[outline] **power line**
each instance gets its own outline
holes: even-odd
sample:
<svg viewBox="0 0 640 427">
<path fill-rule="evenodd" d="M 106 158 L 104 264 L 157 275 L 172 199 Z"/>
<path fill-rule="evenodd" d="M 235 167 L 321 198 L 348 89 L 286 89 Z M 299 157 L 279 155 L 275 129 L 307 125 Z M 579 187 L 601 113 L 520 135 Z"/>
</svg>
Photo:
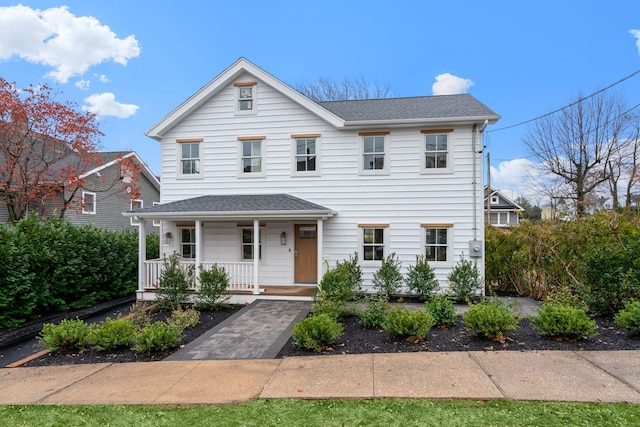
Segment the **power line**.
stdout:
<svg viewBox="0 0 640 427">
<path fill-rule="evenodd" d="M 520 126 L 540 119 L 551 115 L 564 110 L 592 97 L 609 89 L 625 81 L 630 79 L 640 73 L 640 68 L 632 73 L 625 77 L 585 97 L 580 98 L 576 101 L 550 112 L 525 121 L 517 123 L 516 124 L 500 128 L 487 130 L 488 133 L 495 132 L 512 128 Z"/>
</svg>

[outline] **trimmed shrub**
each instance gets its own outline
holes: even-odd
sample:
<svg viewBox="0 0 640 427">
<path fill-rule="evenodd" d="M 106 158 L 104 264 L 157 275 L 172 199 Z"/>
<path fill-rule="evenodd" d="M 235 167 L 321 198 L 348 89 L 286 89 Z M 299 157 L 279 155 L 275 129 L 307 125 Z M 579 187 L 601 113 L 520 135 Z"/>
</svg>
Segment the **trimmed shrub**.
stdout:
<svg viewBox="0 0 640 427">
<path fill-rule="evenodd" d="M 413 311 L 400 307 L 394 307 L 387 315 L 385 323 L 385 329 L 389 332 L 404 338 L 414 343 L 423 340 L 434 325 L 434 320 L 430 313 L 424 311 Z"/>
<path fill-rule="evenodd" d="M 497 298 L 492 298 L 476 304 L 472 304 L 469 309 L 463 316 L 463 321 L 466 327 L 473 332 L 489 339 L 499 341 L 503 340 L 508 336 L 508 332 L 518 328 L 518 315 L 510 309 L 511 308 Z"/>
<path fill-rule="evenodd" d="M 314 300 L 312 311 L 317 314 L 324 313 L 336 319 L 353 311 L 348 308 L 347 303 L 356 299 L 359 291 L 362 280 L 362 273 L 358 263 L 358 257 L 355 253 L 348 261 L 336 262 L 336 268 L 330 270 L 325 273 L 321 281 L 318 292 L 314 296 Z"/>
<path fill-rule="evenodd" d="M 214 263 L 211 268 L 207 270 L 200 266 L 199 277 L 199 288 L 194 295 L 195 305 L 197 308 L 208 309 L 216 308 L 225 303 L 230 299 L 228 287 L 229 283 L 229 276 L 224 268 Z"/>
<path fill-rule="evenodd" d="M 418 296 L 421 300 L 425 301 L 429 300 L 434 293 L 439 287 L 439 283 L 437 279 L 433 268 L 428 263 L 426 259 L 423 255 L 416 255 L 416 265 L 409 265 L 405 281 L 406 285 L 412 293 Z"/>
<path fill-rule="evenodd" d="M 66 319 L 57 324 L 48 323 L 44 325 L 38 337 L 39 344 L 49 350 L 54 351 L 66 351 L 74 349 L 83 349 L 88 344 L 91 328 L 84 320 L 77 319 Z"/>
<path fill-rule="evenodd" d="M 532 317 L 531 320 L 533 328 L 540 332 L 541 334 L 558 339 L 574 340 L 593 336 L 597 334 L 597 324 L 587 314 L 585 309 L 564 303 L 554 302 L 546 302 L 537 309 L 538 316 Z"/>
<path fill-rule="evenodd" d="M 434 295 L 429 302 L 425 304 L 427 312 L 429 312 L 432 316 L 436 325 L 443 326 L 453 325 L 457 319 L 457 315 L 456 310 L 451 300 L 445 295 L 439 294 L 441 295 Z"/>
<path fill-rule="evenodd" d="M 461 256 L 459 261 L 448 276 L 450 284 L 449 292 L 455 301 L 469 301 L 477 298 L 483 289 L 483 282 L 476 264 L 470 260 L 466 260 Z"/>
<path fill-rule="evenodd" d="M 193 276 L 182 269 L 179 263 L 179 255 L 176 253 L 164 258 L 163 262 L 164 266 L 159 281 L 159 286 L 156 293 L 156 298 L 161 308 L 174 310 L 179 308 L 183 304 L 187 304 L 189 297 L 189 285 Z"/>
<path fill-rule="evenodd" d="M 135 335 L 134 340 L 134 344 L 132 348 L 135 352 L 143 354 L 149 354 L 158 352 L 162 352 L 177 346 L 182 338 L 182 333 L 178 328 L 165 322 L 159 321 L 148 325 Z"/>
<path fill-rule="evenodd" d="M 135 326 L 130 319 L 122 318 L 115 319 L 107 318 L 104 323 L 92 329 L 89 337 L 89 341 L 96 350 L 105 351 L 112 350 L 121 347 L 128 346 L 133 340 L 136 330 Z"/>
<path fill-rule="evenodd" d="M 167 323 L 176 327 L 178 330 L 183 331 L 186 329 L 195 327 L 199 322 L 200 316 L 200 312 L 196 310 L 192 309 L 183 310 L 179 309 L 173 311 L 170 318 L 168 319 Z"/>
<path fill-rule="evenodd" d="M 383 258 L 381 267 L 373 274 L 373 287 L 381 298 L 389 300 L 390 296 L 397 293 L 402 283 L 403 279 L 400 270 L 401 264 L 395 253 L 391 253 L 388 257 Z"/>
<path fill-rule="evenodd" d="M 343 334 L 343 326 L 333 318 L 327 314 L 315 314 L 302 320 L 294 326 L 292 334 L 294 342 L 297 346 L 308 350 L 321 351 L 328 348 L 338 338 Z"/>
<path fill-rule="evenodd" d="M 365 308 L 359 311 L 358 315 L 363 326 L 370 329 L 380 329 L 384 328 L 387 315 L 391 308 L 391 307 L 388 301 L 382 298 L 375 296 L 369 296 L 366 300 L 366 304 Z"/>
<path fill-rule="evenodd" d="M 635 335 L 640 335 L 640 301 L 635 301 L 626 304 L 624 308 L 616 314 L 614 318 L 617 325 Z"/>
</svg>

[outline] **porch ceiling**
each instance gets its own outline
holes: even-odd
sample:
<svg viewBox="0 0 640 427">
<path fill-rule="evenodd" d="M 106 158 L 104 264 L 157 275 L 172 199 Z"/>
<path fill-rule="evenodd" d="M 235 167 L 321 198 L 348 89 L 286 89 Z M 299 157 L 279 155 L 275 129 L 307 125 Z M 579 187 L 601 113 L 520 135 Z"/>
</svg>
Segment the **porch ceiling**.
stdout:
<svg viewBox="0 0 640 427">
<path fill-rule="evenodd" d="M 123 215 L 130 217 L 136 216 L 145 219 L 163 219 L 168 220 L 191 219 L 232 220 L 269 219 L 326 219 L 334 216 L 338 213 L 330 209 L 302 199 L 286 194 L 264 194 L 260 195 L 214 195 L 202 196 L 154 206 L 124 213 Z"/>
</svg>

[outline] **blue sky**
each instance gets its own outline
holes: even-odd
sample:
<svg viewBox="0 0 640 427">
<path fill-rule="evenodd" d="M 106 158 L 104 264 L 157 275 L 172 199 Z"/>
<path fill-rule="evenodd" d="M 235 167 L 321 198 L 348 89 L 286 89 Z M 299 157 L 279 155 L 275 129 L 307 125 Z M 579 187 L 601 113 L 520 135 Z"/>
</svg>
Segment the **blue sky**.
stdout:
<svg viewBox="0 0 640 427">
<path fill-rule="evenodd" d="M 156 174 L 160 172 L 159 144 L 143 135 L 150 127 L 240 57 L 244 57 L 291 86 L 321 78 L 341 80 L 361 77 L 370 82 L 388 85 L 397 96 L 432 95 L 437 76 L 450 75 L 443 83 L 450 92 L 467 91 L 503 117 L 489 129 L 485 143 L 492 160 L 492 184 L 512 195 L 522 193 L 530 156 L 521 140 L 527 126 L 498 130 L 561 107 L 581 93 L 585 95 L 640 70 L 640 1 L 559 0 L 477 2 L 473 1 L 302 1 L 200 1 L 164 2 L 141 0 L 0 2 L 0 76 L 20 87 L 45 82 L 59 91 L 58 99 L 71 101 L 99 113 L 104 150 L 135 150 Z M 633 106 L 640 103 L 640 74 L 614 87 Z"/>
</svg>

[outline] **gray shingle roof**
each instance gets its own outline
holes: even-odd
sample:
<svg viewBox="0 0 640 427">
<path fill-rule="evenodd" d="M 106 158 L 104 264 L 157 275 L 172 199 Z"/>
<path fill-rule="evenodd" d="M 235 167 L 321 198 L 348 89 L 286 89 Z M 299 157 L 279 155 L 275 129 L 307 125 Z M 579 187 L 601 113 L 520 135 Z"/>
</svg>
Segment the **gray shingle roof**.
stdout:
<svg viewBox="0 0 640 427">
<path fill-rule="evenodd" d="M 496 119 L 500 116 L 469 94 L 460 94 L 458 95 L 449 95 L 363 100 L 321 102 L 318 104 L 346 121 L 365 121 L 388 120 L 465 118 L 478 117 L 492 117 Z"/>
<path fill-rule="evenodd" d="M 287 194 L 265 194 L 263 195 L 210 195 L 197 197 L 135 210 L 135 214 L 161 214 L 197 213 L 219 213 L 232 212 L 236 213 L 283 212 L 331 213 L 331 209 L 313 203 Z"/>
</svg>

